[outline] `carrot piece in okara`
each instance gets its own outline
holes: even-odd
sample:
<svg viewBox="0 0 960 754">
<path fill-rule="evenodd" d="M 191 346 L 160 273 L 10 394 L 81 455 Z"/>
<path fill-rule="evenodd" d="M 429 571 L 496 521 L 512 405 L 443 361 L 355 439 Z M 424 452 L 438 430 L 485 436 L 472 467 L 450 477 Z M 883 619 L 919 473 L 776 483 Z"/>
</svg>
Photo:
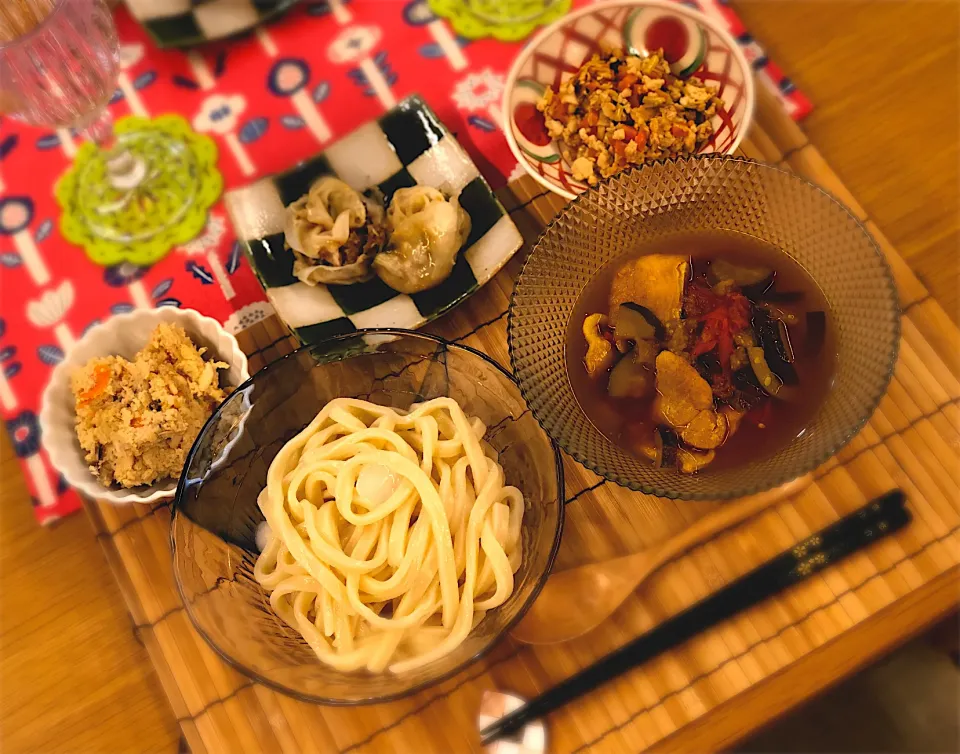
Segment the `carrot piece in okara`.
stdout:
<svg viewBox="0 0 960 754">
<path fill-rule="evenodd" d="M 105 391 L 109 385 L 110 381 L 111 371 L 109 367 L 101 364 L 96 366 L 93 373 L 95 382 L 93 386 L 79 395 L 78 405 L 85 405 L 90 402 L 97 396 Z"/>
</svg>

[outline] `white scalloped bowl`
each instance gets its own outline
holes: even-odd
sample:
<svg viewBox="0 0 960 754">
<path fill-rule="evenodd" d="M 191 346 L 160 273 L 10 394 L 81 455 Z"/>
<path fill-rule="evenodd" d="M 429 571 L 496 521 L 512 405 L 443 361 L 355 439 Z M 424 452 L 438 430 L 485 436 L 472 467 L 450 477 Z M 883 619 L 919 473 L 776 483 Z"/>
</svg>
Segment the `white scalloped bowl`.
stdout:
<svg viewBox="0 0 960 754">
<path fill-rule="evenodd" d="M 131 359 L 147 343 L 154 328 L 163 321 L 181 325 L 196 346 L 208 348 L 203 358 L 214 358 L 230 365 L 226 372 L 221 372 L 221 382 L 235 388 L 249 378 L 247 358 L 234 337 L 215 320 L 192 310 L 163 307 L 157 309 L 136 311 L 115 316 L 92 328 L 69 350 L 64 359 L 53 371 L 43 395 L 40 416 L 41 436 L 51 463 L 64 477 L 67 483 L 84 495 L 112 504 L 147 503 L 174 497 L 178 480 L 173 478 L 154 484 L 131 488 L 105 487 L 90 471 L 77 437 L 75 427 L 75 403 L 70 384 L 70 374 L 93 358 L 114 355 Z"/>
</svg>

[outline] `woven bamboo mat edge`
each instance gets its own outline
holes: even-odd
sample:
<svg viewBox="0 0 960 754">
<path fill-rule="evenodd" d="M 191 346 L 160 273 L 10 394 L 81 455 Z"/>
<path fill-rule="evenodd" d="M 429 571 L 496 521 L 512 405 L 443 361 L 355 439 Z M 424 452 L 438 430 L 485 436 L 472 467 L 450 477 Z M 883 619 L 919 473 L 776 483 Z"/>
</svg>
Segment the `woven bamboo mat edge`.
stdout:
<svg viewBox="0 0 960 754">
<path fill-rule="evenodd" d="M 910 416 L 895 405 L 881 407 L 880 430 L 869 428 L 834 462 L 817 473 L 839 494 L 859 487 L 846 469 L 849 464 L 888 478 L 908 463 L 923 488 L 913 487 L 925 507 L 917 513 L 927 532 L 897 545 L 899 551 L 853 563 L 816 585 L 822 598 L 811 612 L 785 603 L 786 622 L 765 632 L 753 627 L 762 640 L 733 652 L 725 663 L 662 694 L 658 689 L 635 689 L 642 696 L 656 701 L 610 719 L 610 726 L 584 725 L 585 736 L 570 738 L 570 722 L 557 720 L 554 741 L 581 740 L 580 749 L 593 738 L 603 750 L 663 743 L 684 726 L 677 722 L 706 720 L 706 711 L 696 714 L 697 704 L 712 712 L 728 704 L 729 698 L 710 705 L 709 688 L 717 673 L 744 678 L 732 680 L 747 689 L 770 677 L 750 664 L 762 664 L 759 646 L 774 654 L 787 648 L 800 657 L 812 654 L 818 633 L 876 615 L 958 565 L 947 546 L 957 541 L 956 508 L 944 507 L 944 489 L 934 509 L 925 500 L 938 486 L 931 483 L 931 470 L 898 443 L 905 436 L 927 448 L 960 432 L 957 381 L 960 333 L 795 125 L 761 101 L 757 126 L 743 150 L 748 156 L 788 167 L 817 181 L 845 202 L 872 232 L 888 256 L 895 273 L 905 315 L 904 337 L 908 344 L 898 369 L 900 403 L 914 395 Z M 507 669 L 523 650 L 514 646 L 499 647 L 492 657 L 417 702 L 402 706 L 402 713 L 342 744 L 343 737 L 306 720 L 299 704 L 257 686 L 224 666 L 191 630 L 170 582 L 166 505 L 120 509 L 89 502 L 85 505 L 132 614 L 136 631 L 143 639 L 192 751 L 243 751 L 255 740 L 258 748 L 277 750 L 373 750 L 400 735 L 403 740 L 429 741 L 415 723 L 417 716 L 435 714 L 436 705 L 474 683 L 518 686 Z M 526 178 L 500 196 L 529 240 L 563 203 Z M 473 320 L 451 313 L 443 331 L 482 349 L 502 335 L 505 313 L 494 304 L 509 297 L 509 289 L 491 292 L 489 306 L 476 306 Z M 252 369 L 293 349 L 294 345 L 282 325 L 273 318 L 241 338 L 252 354 Z M 724 557 L 710 546 L 703 548 L 714 564 L 694 558 L 683 574 L 692 578 L 697 565 L 708 575 Z M 591 481 L 568 491 L 568 500 L 605 492 L 602 482 Z M 872 594 L 889 573 L 901 579 L 881 595 Z M 922 392 L 924 406 L 914 405 Z"/>
</svg>

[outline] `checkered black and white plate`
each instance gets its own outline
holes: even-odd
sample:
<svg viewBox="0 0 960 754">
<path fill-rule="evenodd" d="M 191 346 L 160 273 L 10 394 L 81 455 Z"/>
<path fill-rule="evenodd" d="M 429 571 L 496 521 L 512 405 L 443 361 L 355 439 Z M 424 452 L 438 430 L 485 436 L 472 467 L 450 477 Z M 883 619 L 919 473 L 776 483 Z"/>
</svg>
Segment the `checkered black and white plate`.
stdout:
<svg viewBox="0 0 960 754">
<path fill-rule="evenodd" d="M 281 174 L 269 177 L 226 194 L 226 205 L 239 238 L 277 314 L 305 344 L 316 343 L 328 337 L 368 328 L 418 328 L 458 304 L 490 279 L 522 245 L 521 234 L 462 147 L 418 95 L 407 97 L 379 120 L 366 123 L 328 147 L 323 153 Z M 350 285 L 308 286 L 292 274 L 293 256 L 285 246 L 283 233 L 285 207 L 303 195 L 319 176 L 335 175 L 361 193 L 379 187 L 388 202 L 397 189 L 420 184 L 437 188 L 447 195 L 459 197 L 459 203 L 471 217 L 471 232 L 460 251 L 452 274 L 437 287 L 410 296 L 396 292 L 378 278 Z"/>
<path fill-rule="evenodd" d="M 185 47 L 231 36 L 251 29 L 292 7 L 298 0 L 125 0 L 131 13 L 145 28 L 159 47 Z"/>
</svg>

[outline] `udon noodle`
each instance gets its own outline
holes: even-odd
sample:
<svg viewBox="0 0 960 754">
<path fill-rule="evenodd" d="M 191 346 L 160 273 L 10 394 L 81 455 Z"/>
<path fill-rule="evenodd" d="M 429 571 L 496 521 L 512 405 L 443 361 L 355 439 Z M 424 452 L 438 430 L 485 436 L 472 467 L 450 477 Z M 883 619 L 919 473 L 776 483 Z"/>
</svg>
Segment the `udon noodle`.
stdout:
<svg viewBox="0 0 960 754">
<path fill-rule="evenodd" d="M 282 448 L 269 467 L 266 487 L 257 499 L 269 527 L 267 542 L 255 566 L 255 577 L 269 594 L 271 607 L 284 622 L 299 632 L 321 661 L 337 669 L 400 673 L 425 665 L 452 652 L 489 610 L 501 605 L 510 597 L 521 560 L 522 495 L 517 488 L 507 485 L 495 451 L 482 439 L 486 429 L 481 419 L 467 417 L 455 400 L 439 398 L 412 406 L 408 412 L 354 399 L 339 398 L 328 403 L 308 426 Z"/>
</svg>

